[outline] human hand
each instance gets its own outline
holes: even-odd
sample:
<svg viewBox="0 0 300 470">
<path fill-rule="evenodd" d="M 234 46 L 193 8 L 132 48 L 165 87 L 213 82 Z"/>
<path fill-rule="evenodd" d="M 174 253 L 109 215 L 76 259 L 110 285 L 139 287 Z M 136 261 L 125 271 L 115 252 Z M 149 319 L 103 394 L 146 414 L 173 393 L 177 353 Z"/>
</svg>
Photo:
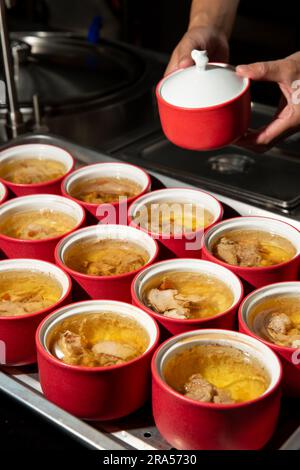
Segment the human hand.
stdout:
<svg viewBox="0 0 300 470">
<path fill-rule="evenodd" d="M 266 126 L 257 130 L 251 131 L 237 143 L 239 145 L 260 152 L 262 152 L 275 145 L 278 141 L 299 131 L 300 129 L 300 51 L 284 59 L 275 61 L 255 63 L 254 64 L 238 66 L 236 70 L 238 75 L 252 79 L 252 80 L 276 82 L 282 93 L 282 97 L 280 101 L 279 107 L 272 121 Z"/>
<path fill-rule="evenodd" d="M 229 59 L 229 46 L 227 36 L 220 30 L 213 27 L 197 27 L 190 28 L 186 33 L 175 49 L 172 55 L 168 66 L 165 72 L 165 76 L 179 68 L 185 68 L 194 64 L 191 56 L 192 49 L 207 50 L 209 59 L 212 62 L 223 62 L 227 63 Z"/>
</svg>

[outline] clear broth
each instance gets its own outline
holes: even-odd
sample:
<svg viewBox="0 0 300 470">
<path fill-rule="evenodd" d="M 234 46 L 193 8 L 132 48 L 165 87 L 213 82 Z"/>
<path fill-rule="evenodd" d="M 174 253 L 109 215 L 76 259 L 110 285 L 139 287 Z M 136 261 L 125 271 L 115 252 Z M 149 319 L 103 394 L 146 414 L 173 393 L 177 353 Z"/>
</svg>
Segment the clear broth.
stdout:
<svg viewBox="0 0 300 470">
<path fill-rule="evenodd" d="M 264 393 L 267 389 L 270 383 L 270 378 L 262 366 L 252 357 L 236 348 L 228 346 L 209 344 L 191 347 L 180 352 L 169 359 L 164 368 L 163 374 L 167 384 L 181 394 L 185 394 L 185 385 L 194 374 L 200 374 L 208 382 L 222 391 L 228 393 L 234 403 L 241 403 L 255 399 Z"/>
<path fill-rule="evenodd" d="M 146 330 L 136 321 L 130 318 L 111 312 L 105 312 L 101 313 L 92 313 L 73 315 L 60 322 L 53 330 L 50 334 L 48 342 L 48 348 L 53 355 L 68 364 L 92 367 L 110 366 L 125 363 L 138 357 L 144 353 L 148 347 L 149 343 L 149 336 Z"/>
<path fill-rule="evenodd" d="M 42 273 L 24 270 L 25 271 L 12 271 L 0 272 L 0 316 L 20 316 L 40 311 L 53 305 L 61 298 L 62 292 L 61 285 L 52 276 Z"/>
<path fill-rule="evenodd" d="M 125 178 L 106 177 L 104 178 L 100 178 L 88 179 L 83 182 L 79 182 L 72 187 L 70 193 L 72 197 L 87 203 L 101 204 L 118 202 L 120 197 L 125 197 L 130 198 L 139 195 L 142 191 L 142 187 L 133 181 Z"/>
<path fill-rule="evenodd" d="M 22 160 L 16 159 L 8 160 L 6 163 L 0 164 L 0 177 L 5 180 L 17 184 L 34 184 L 41 183 L 56 179 L 63 176 L 67 172 L 65 165 L 60 162 L 54 160 L 46 159 L 31 158 Z"/>
<path fill-rule="evenodd" d="M 147 251 L 135 243 L 119 240 L 107 239 L 109 240 L 98 240 L 92 237 L 92 239 L 76 243 L 67 250 L 64 256 L 64 260 L 67 266 L 75 271 L 92 276 L 110 276 L 123 274 L 131 272 L 141 268 L 149 261 L 149 255 Z"/>
</svg>

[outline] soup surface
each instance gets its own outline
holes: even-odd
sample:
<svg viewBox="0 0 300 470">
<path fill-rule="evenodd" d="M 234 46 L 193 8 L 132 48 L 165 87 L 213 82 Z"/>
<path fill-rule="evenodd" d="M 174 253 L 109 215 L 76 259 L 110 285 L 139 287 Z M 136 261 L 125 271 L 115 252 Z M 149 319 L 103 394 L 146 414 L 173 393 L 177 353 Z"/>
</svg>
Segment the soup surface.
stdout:
<svg viewBox="0 0 300 470">
<path fill-rule="evenodd" d="M 24 270 L 25 271 L 12 271 L 0 272 L 0 316 L 19 316 L 40 311 L 53 305 L 61 298 L 62 292 L 61 286 L 52 276 L 42 273 Z"/>
<path fill-rule="evenodd" d="M 295 247 L 286 239 L 278 235 L 267 232 L 254 230 L 235 230 L 228 232 L 217 241 L 213 247 L 213 254 L 219 259 L 231 265 L 246 267 L 263 267 L 275 265 L 288 261 L 294 257 L 296 253 Z"/>
<path fill-rule="evenodd" d="M 72 230 L 77 225 L 77 221 L 71 216 L 61 212 L 45 209 L 41 210 L 16 212 L 3 217 L 0 223 L 0 233 L 9 237 L 24 240 L 36 240 L 54 237 L 62 235 Z"/>
<path fill-rule="evenodd" d="M 254 359 L 247 354 L 236 348 L 220 345 L 208 344 L 191 347 L 180 352 L 169 359 L 164 368 L 163 373 L 167 384 L 180 393 L 187 397 L 201 402 L 212 403 L 221 403 L 225 404 L 245 402 L 257 398 L 265 392 L 270 383 L 270 379 L 262 366 Z"/>
<path fill-rule="evenodd" d="M 156 277 L 146 287 L 143 297 L 143 301 L 149 308 L 167 317 L 181 319 L 187 319 L 206 318 L 214 316 L 227 310 L 233 303 L 234 297 L 230 288 L 224 283 L 215 277 L 204 274 L 192 272 L 179 272 L 169 272 Z"/>
<path fill-rule="evenodd" d="M 110 366 L 124 363 L 136 358 L 145 352 L 149 344 L 149 337 L 147 331 L 137 322 L 130 318 L 110 312 L 99 313 L 80 314 L 69 317 L 62 321 L 55 327 L 50 335 L 48 346 L 51 353 L 59 359 L 68 364 L 85 366 L 89 367 Z"/>
<path fill-rule="evenodd" d="M 125 178 L 109 177 L 93 179 L 88 179 L 78 183 L 73 186 L 70 192 L 71 196 L 87 203 L 93 203 L 97 204 L 118 202 L 120 197 L 125 197 L 130 198 L 139 195 L 142 191 L 142 187 L 134 181 Z"/>
<path fill-rule="evenodd" d="M 278 345 L 287 347 L 300 348 L 300 296 L 277 296 L 269 297 L 262 301 L 255 307 L 251 311 L 249 316 L 250 326 L 253 331 L 259 336 L 264 339 Z"/>
<path fill-rule="evenodd" d="M 154 203 L 148 204 L 136 214 L 135 221 L 143 228 L 154 233 L 171 234 L 186 232 L 192 232 L 206 227 L 212 223 L 214 219 L 213 215 L 207 210 L 202 207 L 189 203 L 184 204 L 173 201 L 175 202 Z"/>
<path fill-rule="evenodd" d="M 54 160 L 46 159 L 33 158 L 31 159 L 12 159 L 7 161 L 6 163 L 0 164 L 0 177 L 7 181 L 17 184 L 33 184 L 40 183 L 56 179 L 64 175 L 67 171 L 65 165 L 62 163 Z"/>
<path fill-rule="evenodd" d="M 121 240 L 105 239 L 107 240 L 98 240 L 92 237 L 91 239 L 73 244 L 64 254 L 64 260 L 67 266 L 75 271 L 92 276 L 110 276 L 123 274 L 131 272 L 141 268 L 149 261 L 149 253 L 137 244 Z"/>
</svg>

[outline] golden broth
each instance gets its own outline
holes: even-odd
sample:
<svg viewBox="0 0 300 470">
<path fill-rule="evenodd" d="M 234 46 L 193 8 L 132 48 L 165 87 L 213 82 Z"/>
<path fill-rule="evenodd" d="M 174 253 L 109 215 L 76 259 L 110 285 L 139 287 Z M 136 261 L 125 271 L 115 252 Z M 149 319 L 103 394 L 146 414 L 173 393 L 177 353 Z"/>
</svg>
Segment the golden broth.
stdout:
<svg viewBox="0 0 300 470">
<path fill-rule="evenodd" d="M 9 237 L 24 240 L 37 240 L 55 237 L 62 235 L 72 230 L 77 225 L 77 221 L 71 216 L 61 212 L 45 209 L 40 210 L 36 210 L 16 212 L 2 218 L 0 225 L 0 233 Z"/>
<path fill-rule="evenodd" d="M 254 333 L 266 340 L 281 346 L 299 348 L 300 346 L 300 296 L 289 295 L 283 296 L 277 296 L 269 297 L 262 301 L 255 307 L 251 311 L 249 315 L 249 324 Z"/>
<path fill-rule="evenodd" d="M 136 321 L 130 318 L 110 312 L 104 312 L 102 313 L 94 313 L 73 315 L 60 322 L 53 330 L 50 335 L 48 342 L 48 347 L 51 353 L 65 363 L 90 367 L 109 366 L 125 363 L 142 355 L 148 347 L 149 343 L 149 336 L 146 330 Z"/>
<path fill-rule="evenodd" d="M 216 277 L 201 273 L 177 271 L 165 273 L 154 278 L 146 287 L 143 294 L 143 302 L 150 308 L 168 317 L 193 319 L 200 318 L 209 318 L 224 312 L 232 306 L 234 299 L 231 289 L 223 282 Z"/>
<path fill-rule="evenodd" d="M 285 238 L 275 234 L 263 231 L 251 230 L 234 230 L 225 233 L 213 246 L 213 254 L 219 259 L 231 265 L 250 267 L 265 267 L 280 264 L 291 260 L 296 254 L 296 248 Z"/>
<path fill-rule="evenodd" d="M 197 230 L 205 228 L 213 222 L 214 218 L 212 214 L 207 210 L 197 205 L 188 203 L 184 204 L 176 202 L 166 202 L 162 203 L 151 203 L 146 206 L 145 210 L 143 210 L 137 215 L 136 220 L 141 227 L 155 233 L 172 234 L 186 232 L 194 232 Z"/>
<path fill-rule="evenodd" d="M 125 197 L 130 198 L 136 196 L 142 192 L 142 187 L 133 181 L 125 178 L 109 177 L 98 178 L 88 179 L 73 185 L 70 192 L 71 196 L 84 202 L 97 204 L 118 202 L 120 197 Z"/>
<path fill-rule="evenodd" d="M 118 275 L 134 271 L 144 266 L 149 260 L 149 253 L 137 244 L 130 242 L 119 240 L 108 239 L 104 240 L 98 240 L 94 237 L 89 240 L 79 242 L 67 249 L 64 256 L 64 260 L 67 266 L 75 271 L 92 276 L 109 276 Z"/>
<path fill-rule="evenodd" d="M 0 316 L 19 316 L 40 311 L 53 305 L 61 298 L 62 292 L 61 286 L 54 278 L 47 274 L 30 271 L 12 271 L 0 272 Z"/>
<path fill-rule="evenodd" d="M 67 172 L 65 165 L 62 163 L 54 160 L 46 159 L 30 158 L 32 159 L 15 159 L 9 160 L 5 163 L 0 164 L 0 177 L 7 181 L 17 184 L 32 184 L 41 183 L 56 179 L 63 176 Z"/>
<path fill-rule="evenodd" d="M 169 359 L 164 367 L 163 374 L 167 384 L 178 392 L 192 398 L 207 402 L 222 403 L 240 403 L 255 399 L 264 393 L 267 389 L 270 383 L 270 379 L 262 366 L 254 359 L 247 354 L 234 347 L 210 344 L 194 346 L 179 353 Z M 211 386 L 211 394 L 206 394 L 205 399 L 198 399 L 204 397 L 203 390 L 189 387 L 191 378 L 196 375 L 203 379 L 202 382 L 194 384 L 195 387 Z M 225 394 L 226 400 L 222 400 Z"/>
</svg>

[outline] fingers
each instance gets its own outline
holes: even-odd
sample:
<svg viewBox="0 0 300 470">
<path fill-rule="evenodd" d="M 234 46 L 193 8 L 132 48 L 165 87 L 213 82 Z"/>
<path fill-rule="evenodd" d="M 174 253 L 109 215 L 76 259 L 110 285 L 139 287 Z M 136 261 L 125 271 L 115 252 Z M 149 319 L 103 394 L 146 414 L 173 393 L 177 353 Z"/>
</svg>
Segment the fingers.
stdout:
<svg viewBox="0 0 300 470">
<path fill-rule="evenodd" d="M 270 81 L 286 83 L 291 81 L 297 72 L 297 65 L 294 60 L 288 58 L 288 59 L 266 62 L 260 62 L 252 64 L 246 65 L 241 65 L 237 67 L 236 71 L 238 75 L 254 80 L 265 81 Z"/>
<path fill-rule="evenodd" d="M 260 129 L 253 131 L 251 131 L 238 142 L 238 145 L 252 150 L 258 152 L 264 152 L 276 144 L 280 140 L 296 132 L 300 126 L 300 121 L 299 116 L 297 116 L 291 106 L 287 106 L 282 110 L 278 114 L 270 124 Z"/>
</svg>

